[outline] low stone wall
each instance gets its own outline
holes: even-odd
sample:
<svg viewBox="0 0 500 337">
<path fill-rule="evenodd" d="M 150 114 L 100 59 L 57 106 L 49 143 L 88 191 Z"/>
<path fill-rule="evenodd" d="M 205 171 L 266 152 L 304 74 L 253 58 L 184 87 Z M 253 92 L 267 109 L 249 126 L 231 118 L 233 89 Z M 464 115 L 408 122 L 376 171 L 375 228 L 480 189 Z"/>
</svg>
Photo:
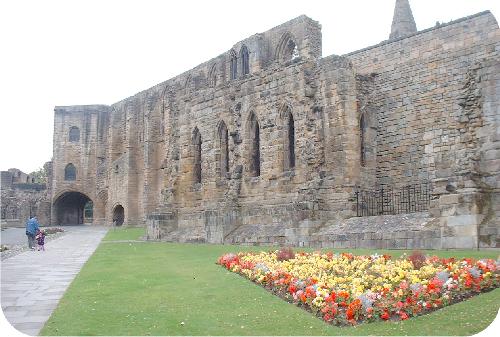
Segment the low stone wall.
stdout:
<svg viewBox="0 0 500 337">
<path fill-rule="evenodd" d="M 310 245 L 314 247 L 327 248 L 357 248 L 390 249 L 441 249 L 441 232 L 439 219 L 433 218 L 426 212 L 409 214 L 363 217 L 351 218 L 324 228 L 312 235 Z"/>
<path fill-rule="evenodd" d="M 156 212 L 147 216 L 146 224 L 147 226 L 147 231 L 146 236 L 147 240 L 158 240 L 165 239 L 166 236 L 177 229 L 177 223 L 176 214 L 172 212 Z"/>
<path fill-rule="evenodd" d="M 435 218 L 426 212 L 419 213 L 351 218 L 326 225 L 316 229 L 317 224 L 293 228 L 288 228 L 282 224 L 249 224 L 238 226 L 226 234 L 220 243 L 246 245 L 312 247 L 321 248 L 357 248 L 380 249 L 442 249 L 442 238 L 439 218 Z M 148 217 L 147 240 L 157 240 L 179 242 L 206 242 L 219 243 L 210 241 L 208 231 L 203 231 L 196 227 L 178 228 L 175 224 L 175 216 L 170 213 L 155 213 Z"/>
</svg>

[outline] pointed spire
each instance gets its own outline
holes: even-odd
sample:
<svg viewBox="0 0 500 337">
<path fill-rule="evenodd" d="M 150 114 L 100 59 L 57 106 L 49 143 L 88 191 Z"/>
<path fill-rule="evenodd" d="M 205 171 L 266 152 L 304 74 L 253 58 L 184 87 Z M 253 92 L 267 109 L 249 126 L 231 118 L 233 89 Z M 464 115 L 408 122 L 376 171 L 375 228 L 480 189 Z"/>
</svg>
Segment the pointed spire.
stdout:
<svg viewBox="0 0 500 337">
<path fill-rule="evenodd" d="M 406 36 L 410 35 L 417 32 L 416 24 L 411 11 L 410 5 L 408 0 L 396 0 L 393 20 L 391 28 L 391 33 L 389 39 L 395 39 Z"/>
</svg>

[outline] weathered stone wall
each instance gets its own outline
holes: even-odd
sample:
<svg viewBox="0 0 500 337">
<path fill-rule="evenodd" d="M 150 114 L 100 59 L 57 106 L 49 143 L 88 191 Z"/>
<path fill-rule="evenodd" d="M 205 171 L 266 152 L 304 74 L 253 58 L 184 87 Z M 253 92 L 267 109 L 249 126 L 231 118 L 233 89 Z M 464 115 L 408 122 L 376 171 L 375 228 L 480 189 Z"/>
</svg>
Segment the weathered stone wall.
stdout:
<svg viewBox="0 0 500 337">
<path fill-rule="evenodd" d="M 258 34 L 236 44 L 232 49 L 238 51 L 244 44 L 250 51 L 250 75 L 239 74 L 236 79 L 230 80 L 227 75 L 229 68 L 228 54 L 224 54 L 156 87 L 114 105 L 111 117 L 114 126 L 111 130 L 111 158 L 119 165 L 113 164 L 111 176 L 110 204 L 126 204 L 126 221 L 143 223 L 147 215 L 157 208 L 174 207 L 180 227 L 192 227 L 193 233 L 198 231 L 205 241 L 206 226 L 220 223 L 220 219 L 226 219 L 228 228 L 239 225 L 237 216 L 226 215 L 239 213 L 241 205 L 237 201 L 241 192 L 247 194 L 241 198 L 262 198 L 263 191 L 270 182 L 277 186 L 276 180 L 283 175 L 283 157 L 273 158 L 273 153 L 282 152 L 279 110 L 290 106 L 296 98 L 294 94 L 301 86 L 294 82 L 295 75 L 300 76 L 301 68 L 308 58 L 318 58 L 321 53 L 319 25 L 306 17 L 300 17 L 265 33 Z M 245 142 L 249 114 L 253 111 L 261 127 L 261 176 L 242 182 L 242 173 L 249 165 L 247 155 L 249 144 Z M 217 128 L 222 122 L 229 131 L 229 176 L 234 178 L 221 177 L 219 162 L 215 159 L 221 154 L 217 144 Z M 200 131 L 202 140 L 202 184 L 194 184 L 192 174 L 193 155 L 191 146 L 192 132 L 196 127 Z M 276 47 L 288 37 L 297 45 L 299 59 L 275 62 Z M 301 103 L 293 111 L 297 131 L 302 126 Z M 280 203 L 286 203 L 288 199 L 285 195 Z M 231 194 L 232 203 L 225 200 Z M 296 136 L 298 143 L 303 138 Z M 237 70 L 241 72 L 240 62 Z M 217 235 L 221 241 L 221 232 Z"/>
<path fill-rule="evenodd" d="M 477 61 L 499 58 L 498 46 L 500 35 L 497 22 L 490 12 L 484 12 L 473 16 L 423 31 L 411 36 L 393 41 L 388 41 L 372 47 L 345 55 L 353 64 L 358 74 L 374 77 L 376 91 L 370 103 L 376 112 L 378 124 L 377 151 L 377 178 L 379 184 L 400 185 L 438 178 L 451 174 L 438 171 L 447 169 L 438 166 L 437 159 L 441 154 L 456 155 L 457 145 L 456 140 L 460 135 L 460 130 L 456 126 L 463 114 L 460 102 L 468 71 Z"/>
<path fill-rule="evenodd" d="M 385 240 L 382 246 L 439 248 L 458 247 L 495 246 L 498 226 L 498 89 L 498 26 L 491 13 L 487 12 L 342 56 L 321 57 L 321 35 L 319 23 L 303 16 L 237 43 L 231 50 L 180 75 L 110 106 L 56 107 L 54 141 L 53 201 L 68 191 L 80 192 L 94 201 L 94 217 L 109 224 L 116 218 L 115 207 L 121 205 L 125 210 L 125 224 L 148 225 L 148 238 L 164 240 L 331 246 L 336 239 L 344 246 L 379 246 L 372 240 Z M 433 190 L 431 214 L 423 215 L 414 222 L 405 220 L 411 231 L 396 225 L 387 228 L 388 234 L 378 239 L 376 220 L 344 220 L 355 216 L 353 196 L 357 188 L 374 189 L 381 185 L 396 187 L 431 181 Z M 74 181 L 64 180 L 64 169 L 69 162 L 75 164 L 79 173 Z M 79 127 L 81 134 L 80 142 L 68 142 L 67 137 L 72 126 Z M 256 129 L 259 140 L 260 175 L 255 171 Z M 338 227 L 353 233 L 346 240 L 339 236 Z M 248 74 L 245 74 L 244 50 L 248 50 Z M 294 155 L 290 155 L 291 141 L 294 145 Z M 362 226 L 367 230 L 354 232 Z"/>
<path fill-rule="evenodd" d="M 482 226 L 490 246 L 495 246 L 496 228 L 483 222 L 499 221 L 492 214 L 498 192 L 497 183 L 491 183 L 498 178 L 495 162 L 498 158 L 498 142 L 494 137 L 498 132 L 498 80 L 492 77 L 500 60 L 499 47 L 500 34 L 496 20 L 490 12 L 483 12 L 394 41 L 390 41 L 344 56 L 350 59 L 359 74 L 373 77 L 376 91 L 370 103 L 377 116 L 377 183 L 392 186 L 401 186 L 427 181 L 432 182 L 436 210 L 434 215 L 443 217 L 442 224 L 443 247 L 475 246 L 478 241 L 478 225 Z M 477 168 L 479 159 L 482 167 Z"/>
<path fill-rule="evenodd" d="M 0 171 L 1 176 L 0 185 L 2 188 L 3 189 L 7 189 L 11 187 L 13 183 L 13 177 L 11 172 L 7 171 Z"/>
<path fill-rule="evenodd" d="M 28 219 L 32 216 L 36 216 L 41 224 L 47 225 L 51 223 L 51 214 L 50 191 L 45 184 L 32 183 L 27 174 L 17 169 L 9 169 L 9 171 L 1 171 L 2 175 L 1 193 L 0 200 L 0 223 L 2 227 L 23 227 Z M 45 163 L 46 167 L 50 167 L 50 163 Z"/>
</svg>

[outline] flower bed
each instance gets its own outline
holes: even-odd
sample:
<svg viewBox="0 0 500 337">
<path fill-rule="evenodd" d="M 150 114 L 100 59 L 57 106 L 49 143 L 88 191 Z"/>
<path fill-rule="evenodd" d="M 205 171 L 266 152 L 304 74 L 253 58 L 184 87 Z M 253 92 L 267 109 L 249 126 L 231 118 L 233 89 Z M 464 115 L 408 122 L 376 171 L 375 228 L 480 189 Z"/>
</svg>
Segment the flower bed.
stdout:
<svg viewBox="0 0 500 337">
<path fill-rule="evenodd" d="M 462 300 L 474 295 L 497 288 L 500 283 L 500 262 L 490 259 L 475 260 L 467 258 L 459 260 L 424 256 L 418 253 L 394 259 L 387 255 L 358 256 L 348 253 L 337 254 L 329 253 L 294 253 L 289 249 L 280 251 L 252 253 L 225 254 L 219 258 L 217 263 L 267 288 L 275 294 L 308 310 L 321 317 L 327 322 L 338 325 L 354 324 L 379 320 L 405 320 L 413 316 L 423 314 Z"/>
<path fill-rule="evenodd" d="M 64 229 L 56 227 L 53 227 L 49 228 L 45 228 L 44 231 L 46 235 L 49 235 L 54 234 L 60 232 L 64 232 Z"/>
</svg>

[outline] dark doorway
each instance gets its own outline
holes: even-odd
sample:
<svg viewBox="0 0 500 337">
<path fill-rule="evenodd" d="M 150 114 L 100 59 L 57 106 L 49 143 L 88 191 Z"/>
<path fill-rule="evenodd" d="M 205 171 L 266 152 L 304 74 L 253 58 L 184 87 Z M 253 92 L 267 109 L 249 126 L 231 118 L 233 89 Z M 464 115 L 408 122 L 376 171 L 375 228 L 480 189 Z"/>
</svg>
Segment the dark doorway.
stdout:
<svg viewBox="0 0 500 337">
<path fill-rule="evenodd" d="M 92 202 L 90 198 L 83 194 L 78 192 L 66 192 L 59 197 L 54 203 L 55 212 L 58 225 L 78 225 L 84 223 L 84 213 L 85 206 Z"/>
<path fill-rule="evenodd" d="M 124 210 L 123 206 L 119 205 L 116 205 L 113 211 L 113 225 L 118 226 L 122 226 L 124 222 Z"/>
</svg>

